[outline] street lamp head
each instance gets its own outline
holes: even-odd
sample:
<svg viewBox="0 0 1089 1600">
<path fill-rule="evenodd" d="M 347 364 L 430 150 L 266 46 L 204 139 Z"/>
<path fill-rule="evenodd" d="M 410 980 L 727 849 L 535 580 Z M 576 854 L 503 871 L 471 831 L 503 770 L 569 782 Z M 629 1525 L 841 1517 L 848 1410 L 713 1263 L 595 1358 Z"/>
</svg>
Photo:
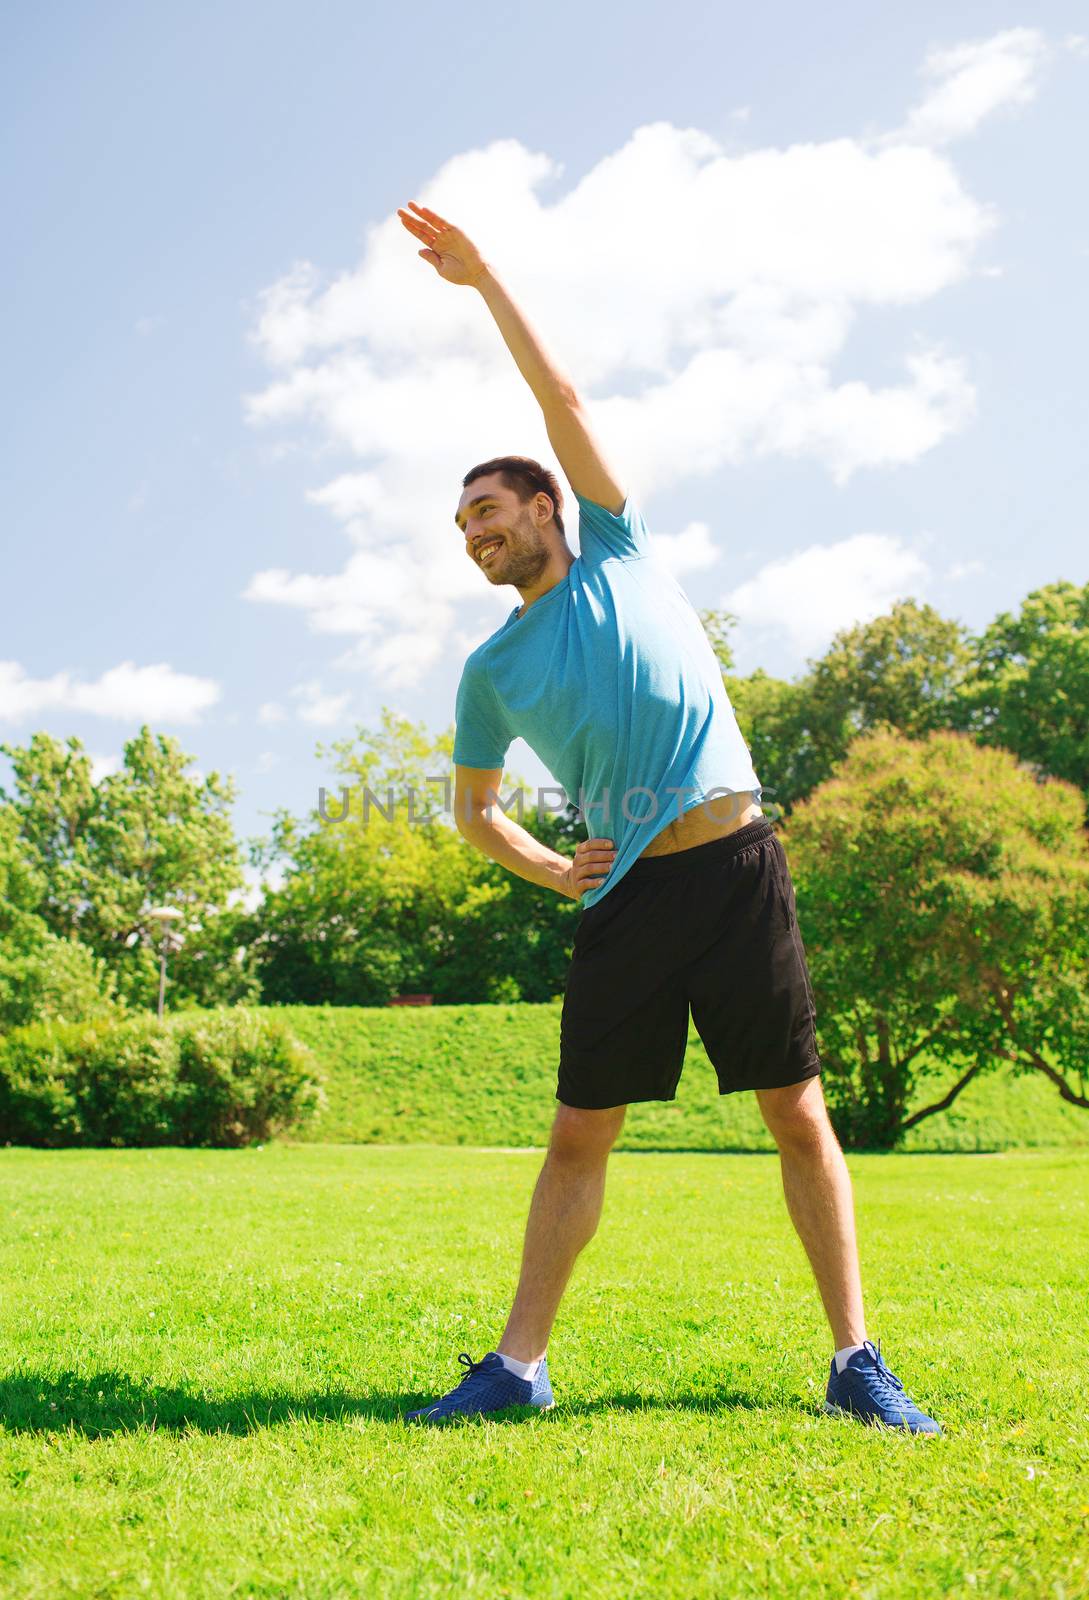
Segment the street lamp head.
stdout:
<svg viewBox="0 0 1089 1600">
<path fill-rule="evenodd" d="M 167 905 L 146 910 L 143 914 L 146 919 L 156 921 L 165 926 L 168 922 L 181 919 L 183 913 Z"/>
</svg>

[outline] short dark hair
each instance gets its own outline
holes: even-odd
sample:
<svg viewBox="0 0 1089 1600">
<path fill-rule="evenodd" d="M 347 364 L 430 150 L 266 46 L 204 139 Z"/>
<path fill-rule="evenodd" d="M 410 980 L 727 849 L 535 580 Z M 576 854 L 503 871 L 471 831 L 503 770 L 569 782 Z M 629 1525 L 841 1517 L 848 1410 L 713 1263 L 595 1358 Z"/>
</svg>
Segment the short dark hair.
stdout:
<svg viewBox="0 0 1089 1600">
<path fill-rule="evenodd" d="M 562 513 L 563 495 L 556 475 L 534 459 L 515 455 L 505 455 L 479 464 L 471 469 L 462 480 L 463 489 L 478 478 L 498 474 L 504 487 L 513 491 L 524 504 L 538 493 L 548 494 L 553 504 L 553 519 L 562 536 L 564 532 Z"/>
</svg>

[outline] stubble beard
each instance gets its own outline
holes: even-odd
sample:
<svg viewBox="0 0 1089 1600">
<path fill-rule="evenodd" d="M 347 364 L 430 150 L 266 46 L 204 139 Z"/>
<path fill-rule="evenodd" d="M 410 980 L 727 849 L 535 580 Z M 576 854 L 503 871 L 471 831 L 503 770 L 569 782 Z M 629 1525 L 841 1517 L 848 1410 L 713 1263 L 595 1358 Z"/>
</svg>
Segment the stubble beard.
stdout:
<svg viewBox="0 0 1089 1600">
<path fill-rule="evenodd" d="M 521 514 L 506 535 L 506 541 L 499 556 L 493 558 L 492 563 L 483 569 L 488 580 L 495 586 L 511 585 L 519 588 L 531 586 L 540 576 L 549 561 L 548 549 L 527 514 Z M 497 565 L 503 570 L 492 573 L 491 567 Z"/>
</svg>

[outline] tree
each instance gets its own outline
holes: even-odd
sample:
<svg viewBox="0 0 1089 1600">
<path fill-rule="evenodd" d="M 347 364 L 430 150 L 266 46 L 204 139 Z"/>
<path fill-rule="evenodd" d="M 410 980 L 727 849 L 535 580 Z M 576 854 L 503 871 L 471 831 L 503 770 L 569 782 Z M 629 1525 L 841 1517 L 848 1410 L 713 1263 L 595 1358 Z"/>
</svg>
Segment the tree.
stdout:
<svg viewBox="0 0 1089 1600">
<path fill-rule="evenodd" d="M 317 751 L 320 758 L 332 754 L 337 781 L 326 798 L 324 820 L 319 805 L 302 822 L 285 811 L 278 813 L 268 845 L 254 847 L 254 864 L 261 868 L 279 860 L 287 869 L 281 888 L 270 891 L 249 920 L 249 938 L 266 1000 L 283 1003 L 383 1004 L 399 992 L 427 992 L 440 1001 L 548 1000 L 563 988 L 575 903 L 517 877 L 466 844 L 456 830 L 443 784 L 449 782 L 453 735 L 432 736 L 425 727 L 385 710 L 379 726 Z M 563 853 L 574 853 L 573 820 L 526 812 L 523 824 Z"/>
<path fill-rule="evenodd" d="M 721 669 L 724 675 L 732 671 L 734 664 L 734 653 L 730 636 L 739 619 L 733 614 L 720 609 L 700 609 L 697 614 Z"/>
<path fill-rule="evenodd" d="M 833 773 L 855 737 L 872 728 L 889 725 L 915 737 L 939 727 L 958 726 L 961 689 L 971 676 L 973 661 L 970 637 L 963 625 L 944 618 L 931 607 L 906 598 L 895 603 L 887 614 L 839 631 L 823 656 L 808 662 L 808 671 L 794 683 L 775 678 L 760 669 L 742 677 L 724 669 L 725 684 L 758 774 L 775 803 L 787 812 Z M 724 613 L 708 613 L 720 629 L 734 620 Z"/>
<path fill-rule="evenodd" d="M 0 804 L 0 939 L 16 942 L 33 936 L 33 923 L 46 927 L 37 914 L 45 894 L 45 878 L 20 843 L 20 816 L 11 804 Z"/>
<path fill-rule="evenodd" d="M 157 1001 L 159 936 L 143 915 L 152 906 L 168 902 L 183 913 L 184 948 L 171 959 L 171 996 L 178 1003 L 209 1005 L 253 998 L 255 981 L 235 956 L 239 915 L 229 904 L 230 895 L 244 886 L 241 849 L 234 836 L 228 810 L 235 797 L 234 784 L 214 773 L 199 781 L 186 772 L 192 761 L 172 737 L 156 736 L 145 726 L 125 745 L 122 768 L 93 784 L 90 760 L 79 739 L 71 736 L 63 745 L 47 734 L 37 732 L 26 747 L 0 746 L 13 762 L 14 794 L 0 794 L 18 818 L 18 849 L 40 885 L 35 911 L 55 935 L 84 944 L 115 975 L 121 996 L 134 1005 L 151 1006 Z"/>
<path fill-rule="evenodd" d="M 846 1144 L 891 1147 L 905 1128 L 949 1104 L 977 1074 L 1006 1060 L 1019 1071 L 1040 1071 L 1069 1103 L 1088 1109 L 1089 1005 L 1084 979 L 1089 948 L 1089 851 L 1083 830 L 1085 802 L 1073 785 L 1037 777 L 1006 750 L 981 748 L 966 734 L 941 729 L 914 741 L 886 727 L 856 738 L 836 774 L 794 809 L 784 833 L 809 955 L 829 1100 L 837 1130 Z M 944 1092 L 912 1117 L 907 1109 L 922 1081 L 937 1078 Z"/>
<path fill-rule="evenodd" d="M 841 759 L 854 736 L 885 723 L 914 738 L 950 724 L 952 708 L 973 667 L 970 635 L 961 623 L 942 617 L 933 607 L 907 599 L 895 602 L 888 613 L 839 631 L 824 655 L 812 664 L 808 692 L 812 721 L 825 759 L 833 766 Z"/>
<path fill-rule="evenodd" d="M 704 609 L 697 612 L 721 669 L 723 682 L 758 776 L 763 780 L 762 806 L 766 813 L 775 814 L 785 798 L 802 791 L 807 779 L 797 768 L 808 746 L 802 719 L 803 696 L 799 686 L 773 677 L 759 668 L 745 677 L 734 673 L 734 653 L 731 636 L 738 617 L 721 609 Z"/>
<path fill-rule="evenodd" d="M 809 745 L 801 770 L 800 798 L 836 771 L 856 736 L 886 726 L 916 739 L 935 729 L 956 726 L 958 697 L 973 668 L 969 633 L 960 623 L 942 617 L 931 607 L 906 598 L 895 603 L 887 613 L 837 632 L 825 654 L 810 664 L 810 672 L 798 688 Z"/>
<path fill-rule="evenodd" d="M 1016 617 L 1004 612 L 991 623 L 976 642 L 976 669 L 965 697 L 966 725 L 982 743 L 1007 747 L 1049 774 L 1069 780 L 1089 794 L 1089 583 L 1080 587 L 1062 580 L 1029 593 Z"/>
<path fill-rule="evenodd" d="M 11 805 L 0 806 L 0 1033 L 38 1019 L 80 1021 L 117 1012 L 113 979 L 99 958 L 77 942 L 56 936 L 36 910 L 44 895 L 44 880 L 19 842 L 19 814 Z"/>
<path fill-rule="evenodd" d="M 789 812 L 793 802 L 809 792 L 824 774 L 824 765 L 817 753 L 808 726 L 806 682 L 794 683 L 773 677 L 760 668 L 745 677 L 724 675 L 725 686 L 763 789 L 760 805 L 771 815 Z"/>
<path fill-rule="evenodd" d="M 60 938 L 42 925 L 36 935 L 22 943 L 0 939 L 0 1034 L 32 1022 L 51 1020 L 79 1023 L 99 1017 L 120 1016 L 126 1008 L 116 999 L 116 981 L 102 960 L 78 941 Z"/>
</svg>

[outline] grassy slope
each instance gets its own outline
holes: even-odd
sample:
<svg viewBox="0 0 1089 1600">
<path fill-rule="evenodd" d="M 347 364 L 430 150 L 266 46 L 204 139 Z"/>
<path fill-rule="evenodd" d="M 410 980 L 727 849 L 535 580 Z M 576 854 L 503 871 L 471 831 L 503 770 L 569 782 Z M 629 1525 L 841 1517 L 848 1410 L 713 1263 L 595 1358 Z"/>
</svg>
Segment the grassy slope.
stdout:
<svg viewBox="0 0 1089 1600">
<path fill-rule="evenodd" d="M 312 1046 L 328 1078 L 329 1108 L 322 1122 L 307 1137 L 323 1141 L 510 1145 L 545 1144 L 555 1104 L 559 1006 L 522 1004 L 420 1008 L 277 1007 L 303 1041 Z M 905 1150 L 982 1150 L 1089 1145 L 1089 1114 L 1065 1105 L 1046 1081 L 1000 1071 L 973 1082 L 950 1110 L 927 1120 L 907 1136 Z M 770 1147 L 753 1095 L 719 1096 L 712 1067 L 693 1030 L 676 1102 L 636 1104 L 629 1113 L 619 1149 L 766 1149 Z M 924 1099 L 937 1098 L 946 1085 L 937 1083 Z"/>
<path fill-rule="evenodd" d="M 553 1414 L 434 1430 L 403 1427 L 399 1414 L 455 1381 L 458 1349 L 478 1356 L 495 1341 L 511 1291 L 538 1156 L 451 1148 L 272 1147 L 242 1152 L 0 1150 L 0 1592 L 9 1600 L 63 1596 L 280 1596 L 630 1600 L 635 1595 L 819 1600 L 850 1593 L 902 1600 L 952 1595 L 1071 1597 L 1089 1592 L 1083 1342 L 1089 1270 L 1089 1157 L 1079 1152 L 852 1158 L 871 1322 L 893 1367 L 947 1427 L 942 1440 L 911 1440 L 819 1414 L 830 1344 L 802 1254 L 787 1224 L 773 1156 L 615 1154 L 601 1231 L 579 1264 L 549 1351 L 558 1404 Z"/>
</svg>

